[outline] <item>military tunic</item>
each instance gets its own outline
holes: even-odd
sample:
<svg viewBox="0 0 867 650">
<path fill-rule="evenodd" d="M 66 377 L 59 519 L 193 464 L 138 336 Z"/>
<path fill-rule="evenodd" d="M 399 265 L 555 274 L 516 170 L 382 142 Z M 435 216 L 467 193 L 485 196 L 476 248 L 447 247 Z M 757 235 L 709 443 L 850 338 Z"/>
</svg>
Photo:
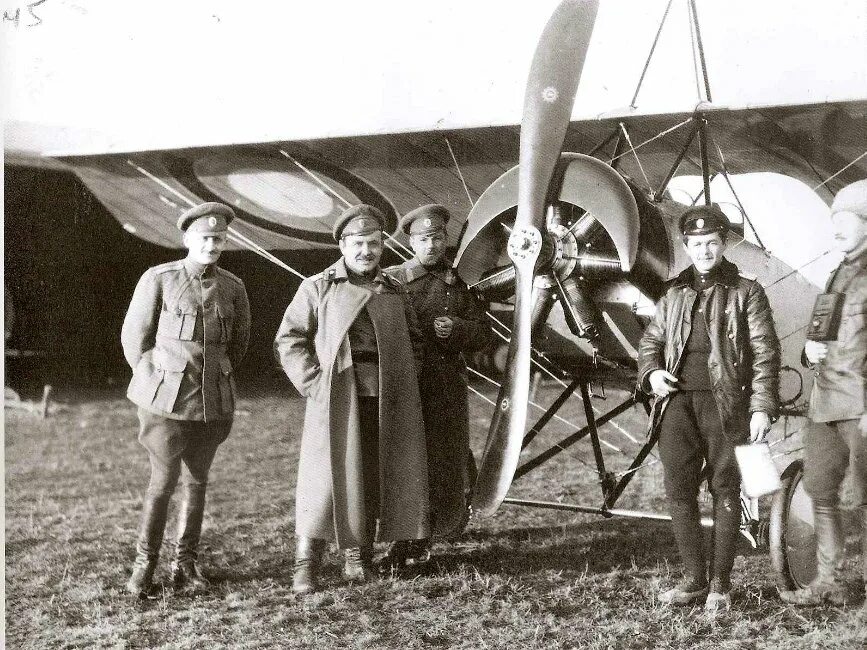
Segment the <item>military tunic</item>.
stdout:
<svg viewBox="0 0 867 650">
<path fill-rule="evenodd" d="M 818 505 L 835 506 L 839 503 L 839 489 L 845 475 L 847 466 L 851 467 L 854 502 L 861 507 L 867 507 L 867 440 L 858 429 L 859 420 L 867 410 L 867 251 L 852 259 L 845 259 L 832 275 L 827 284 L 826 291 L 844 294 L 841 318 L 837 339 L 829 342 L 827 356 L 814 366 L 815 378 L 810 399 L 805 446 L 806 458 L 804 483 L 806 491 Z M 867 583 L 867 561 L 864 568 Z"/>
<path fill-rule="evenodd" d="M 430 269 L 425 267 L 416 258 L 385 270 L 404 284 L 426 341 L 425 354 L 419 377 L 423 416 L 425 423 L 433 524 L 433 532 L 438 535 L 458 534 L 465 525 L 469 493 L 475 478 L 475 466 L 469 444 L 466 358 L 490 344 L 491 334 L 483 306 L 454 270 L 442 264 Z M 451 317 L 454 324 L 450 336 L 445 339 L 436 336 L 433 320 L 441 316 Z"/>
<path fill-rule="evenodd" d="M 213 265 L 206 268 L 186 258 L 147 269 L 139 281 L 123 324 L 121 337 L 125 357 L 134 371 L 127 395 L 140 408 L 169 419 L 208 422 L 233 419 L 235 399 L 234 367 L 243 357 L 249 340 L 250 324 L 249 301 L 242 281 L 231 273 Z"/>
</svg>

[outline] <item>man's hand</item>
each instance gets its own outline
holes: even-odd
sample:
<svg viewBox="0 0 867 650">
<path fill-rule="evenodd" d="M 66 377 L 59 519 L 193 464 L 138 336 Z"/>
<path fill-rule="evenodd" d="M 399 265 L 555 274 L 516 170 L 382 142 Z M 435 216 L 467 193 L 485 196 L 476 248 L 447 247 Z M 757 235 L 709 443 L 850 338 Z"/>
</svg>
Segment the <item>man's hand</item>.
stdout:
<svg viewBox="0 0 867 650">
<path fill-rule="evenodd" d="M 816 364 L 823 360 L 827 356 L 828 348 L 827 343 L 807 340 L 805 344 L 804 351 L 807 358 L 811 364 Z"/>
<path fill-rule="evenodd" d="M 863 413 L 859 420 L 859 430 L 862 436 L 863 437 L 867 438 L 867 413 Z"/>
<path fill-rule="evenodd" d="M 667 371 L 659 369 L 652 372 L 648 379 L 654 394 L 660 397 L 665 397 L 679 389 L 675 384 L 679 381 L 677 377 Z"/>
<path fill-rule="evenodd" d="M 754 412 L 751 417 L 750 426 L 751 443 L 756 443 L 763 442 L 767 434 L 771 427 L 771 421 L 769 415 L 764 412 Z"/>
<path fill-rule="evenodd" d="M 434 319 L 434 330 L 437 337 L 445 339 L 449 337 L 453 329 L 454 323 L 452 319 L 446 316 L 441 316 Z"/>
</svg>

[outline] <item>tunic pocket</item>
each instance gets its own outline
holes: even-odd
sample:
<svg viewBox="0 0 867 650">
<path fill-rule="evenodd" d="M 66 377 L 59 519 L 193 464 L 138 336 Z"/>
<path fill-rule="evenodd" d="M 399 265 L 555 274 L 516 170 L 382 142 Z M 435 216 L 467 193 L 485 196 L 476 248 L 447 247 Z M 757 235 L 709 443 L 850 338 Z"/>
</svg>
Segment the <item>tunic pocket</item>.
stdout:
<svg viewBox="0 0 867 650">
<path fill-rule="evenodd" d="M 195 306 L 189 305 L 178 305 L 174 307 L 165 306 L 160 315 L 158 330 L 158 334 L 172 338 L 189 341 L 193 338 L 198 310 Z"/>
<path fill-rule="evenodd" d="M 185 359 L 174 355 L 162 349 L 155 349 L 153 353 L 153 361 L 155 378 L 159 381 L 152 403 L 154 407 L 166 412 L 173 412 L 187 363 Z"/>
</svg>

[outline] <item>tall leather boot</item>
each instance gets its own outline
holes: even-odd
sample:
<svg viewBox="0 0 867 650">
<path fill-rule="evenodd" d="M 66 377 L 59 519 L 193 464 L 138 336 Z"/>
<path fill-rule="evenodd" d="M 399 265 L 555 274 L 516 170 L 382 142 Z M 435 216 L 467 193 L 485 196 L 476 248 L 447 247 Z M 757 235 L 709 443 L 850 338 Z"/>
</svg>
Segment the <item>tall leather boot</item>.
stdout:
<svg viewBox="0 0 867 650">
<path fill-rule="evenodd" d="M 201 572 L 197 564 L 197 551 L 199 543 L 204 513 L 205 499 L 205 486 L 186 486 L 184 500 L 180 507 L 177 528 L 177 535 L 176 554 L 171 566 L 171 580 L 174 588 L 197 592 L 207 591 L 211 585 Z"/>
<path fill-rule="evenodd" d="M 354 547 L 345 549 L 344 554 L 345 560 L 343 572 L 344 576 L 348 581 L 353 582 L 362 583 L 370 581 L 373 577 L 372 563 L 373 551 L 372 546 L 363 546 L 361 547 Z"/>
<path fill-rule="evenodd" d="M 293 592 L 297 595 L 302 595 L 314 592 L 317 588 L 318 573 L 321 563 L 321 558 L 327 541 L 321 539 L 299 536 L 296 539 L 296 549 L 293 574 Z"/>
<path fill-rule="evenodd" d="M 659 600 L 662 604 L 685 605 L 704 600 L 708 592 L 703 536 L 697 501 L 689 499 L 670 500 L 670 511 L 672 519 L 672 528 L 683 566 L 685 577 L 678 585 L 659 594 Z"/>
<path fill-rule="evenodd" d="M 131 577 L 126 585 L 126 591 L 140 598 L 154 598 L 157 590 L 153 582 L 153 577 L 156 567 L 162 543 L 165 527 L 170 495 L 153 495 L 146 492 L 141 518 L 141 522 L 136 547 L 136 557 L 133 564 Z"/>
<path fill-rule="evenodd" d="M 713 557 L 710 563 L 710 582 L 709 591 L 705 604 L 705 610 L 711 612 L 731 609 L 731 573 L 736 552 L 741 518 L 740 500 L 738 495 L 719 495 L 714 500 Z"/>
<path fill-rule="evenodd" d="M 847 601 L 847 590 L 842 578 L 842 565 L 844 561 L 841 514 L 837 506 L 824 506 L 813 504 L 815 530 L 817 546 L 817 576 L 811 583 L 802 589 L 781 592 L 781 598 L 786 602 L 798 605 L 817 605 L 824 601 L 840 605 Z"/>
</svg>

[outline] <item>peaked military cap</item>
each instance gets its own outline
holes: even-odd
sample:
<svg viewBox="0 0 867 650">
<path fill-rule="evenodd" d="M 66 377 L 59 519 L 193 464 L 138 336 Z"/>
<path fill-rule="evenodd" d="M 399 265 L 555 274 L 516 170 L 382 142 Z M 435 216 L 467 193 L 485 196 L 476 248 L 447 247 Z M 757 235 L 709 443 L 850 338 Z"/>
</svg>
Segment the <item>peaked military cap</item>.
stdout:
<svg viewBox="0 0 867 650">
<path fill-rule="evenodd" d="M 386 226 L 386 220 L 381 211 L 375 207 L 367 204 L 359 204 L 349 208 L 342 213 L 335 222 L 333 228 L 333 238 L 338 242 L 342 237 L 350 235 L 363 235 L 384 230 Z"/>
<path fill-rule="evenodd" d="M 728 219 L 717 204 L 690 207 L 680 216 L 679 227 L 683 236 L 696 235 L 704 235 L 716 232 L 724 234 L 729 230 L 730 224 Z"/>
<path fill-rule="evenodd" d="M 406 234 L 414 234 L 426 235 L 444 229 L 451 216 L 449 212 L 444 206 L 437 204 L 428 204 L 419 207 L 409 212 L 400 219 L 399 228 Z"/>
<path fill-rule="evenodd" d="M 235 214 L 231 207 L 218 202 L 206 202 L 188 209 L 178 218 L 177 225 L 178 229 L 184 232 L 188 231 L 208 233 L 220 233 L 226 231 L 230 222 L 235 218 Z"/>
</svg>

